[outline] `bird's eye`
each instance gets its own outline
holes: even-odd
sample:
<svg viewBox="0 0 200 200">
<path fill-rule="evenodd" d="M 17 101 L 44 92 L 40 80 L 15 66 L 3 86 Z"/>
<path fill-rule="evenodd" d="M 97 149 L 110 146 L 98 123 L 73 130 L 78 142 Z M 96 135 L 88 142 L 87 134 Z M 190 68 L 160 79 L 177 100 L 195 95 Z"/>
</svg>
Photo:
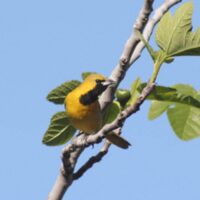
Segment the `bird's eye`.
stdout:
<svg viewBox="0 0 200 200">
<path fill-rule="evenodd" d="M 97 84 L 99 84 L 105 81 L 103 80 L 97 79 L 95 80 Z"/>
</svg>

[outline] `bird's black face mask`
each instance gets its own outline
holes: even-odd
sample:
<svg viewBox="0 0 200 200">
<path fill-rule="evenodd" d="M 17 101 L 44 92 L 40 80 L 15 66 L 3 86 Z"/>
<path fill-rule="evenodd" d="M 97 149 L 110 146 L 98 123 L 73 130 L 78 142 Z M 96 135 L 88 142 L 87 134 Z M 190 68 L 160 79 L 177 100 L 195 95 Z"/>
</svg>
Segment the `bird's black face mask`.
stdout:
<svg viewBox="0 0 200 200">
<path fill-rule="evenodd" d="M 96 80 L 96 84 L 97 83 L 94 89 L 91 90 L 87 93 L 83 95 L 81 95 L 80 100 L 80 102 L 84 105 L 88 105 L 94 102 L 98 99 L 98 96 L 102 94 L 106 89 L 108 86 L 114 83 L 112 80 L 108 79 L 106 80 Z"/>
</svg>

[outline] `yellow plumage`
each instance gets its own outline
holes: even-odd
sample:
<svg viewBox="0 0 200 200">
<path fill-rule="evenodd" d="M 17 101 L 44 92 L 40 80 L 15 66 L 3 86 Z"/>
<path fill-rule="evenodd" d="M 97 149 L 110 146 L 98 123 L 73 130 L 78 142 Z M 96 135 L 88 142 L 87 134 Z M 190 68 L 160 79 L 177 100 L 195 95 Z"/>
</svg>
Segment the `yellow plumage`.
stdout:
<svg viewBox="0 0 200 200">
<path fill-rule="evenodd" d="M 70 121 L 73 126 L 77 129 L 82 131 L 87 134 L 91 134 L 95 133 L 102 128 L 102 119 L 103 117 L 100 109 L 100 105 L 98 101 L 98 96 L 107 88 L 109 84 L 105 85 L 103 84 L 105 84 L 107 80 L 103 75 L 99 74 L 91 74 L 76 88 L 66 96 L 65 101 L 66 111 Z M 109 140 L 122 148 L 128 148 L 129 144 L 126 140 L 121 137 L 117 135 L 109 134 L 108 137 Z"/>
<path fill-rule="evenodd" d="M 104 79 L 106 78 L 101 75 L 97 74 L 92 74 L 87 77 L 83 83 L 67 95 L 65 101 L 67 114 L 70 119 L 71 122 L 74 127 L 84 132 L 89 134 L 97 132 L 102 126 L 102 115 L 100 110 L 100 106 L 98 101 L 96 101 L 88 105 L 83 105 L 80 101 L 80 96 L 86 94 L 91 90 L 95 88 L 96 84 L 96 80 L 106 80 Z"/>
</svg>

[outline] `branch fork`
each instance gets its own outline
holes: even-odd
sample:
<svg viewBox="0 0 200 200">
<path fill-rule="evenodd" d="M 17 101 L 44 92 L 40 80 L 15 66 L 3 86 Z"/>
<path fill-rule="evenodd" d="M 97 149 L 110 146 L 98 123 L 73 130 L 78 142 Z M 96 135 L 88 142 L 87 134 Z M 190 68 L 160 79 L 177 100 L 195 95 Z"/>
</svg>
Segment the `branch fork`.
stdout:
<svg viewBox="0 0 200 200">
<path fill-rule="evenodd" d="M 121 131 L 123 124 L 128 117 L 138 111 L 140 107 L 149 94 L 151 93 L 155 86 L 155 82 L 150 83 L 145 87 L 135 103 L 124 110 L 123 110 L 113 122 L 104 126 L 99 132 L 93 135 L 88 135 L 85 141 L 83 139 L 81 135 L 79 135 L 72 140 L 72 142 L 65 147 L 62 153 L 62 162 L 60 172 L 53 188 L 49 194 L 48 200 L 61 200 L 63 196 L 74 180 L 78 180 L 82 175 L 96 163 L 100 161 L 108 152 L 109 148 L 111 144 L 106 140 L 104 144 L 97 155 L 93 156 L 79 169 L 75 172 L 75 167 L 78 159 L 82 152 L 89 146 L 93 145 L 102 141 L 107 133 L 113 130 Z M 133 27 L 133 32 L 127 41 L 118 64 L 114 69 L 109 78 L 116 81 L 116 84 L 106 90 L 99 100 L 101 107 L 102 111 L 113 101 L 114 97 L 115 91 L 118 86 L 123 79 L 127 71 L 132 64 L 140 57 L 141 53 L 144 48 L 144 45 L 141 41 L 140 43 L 136 33 L 134 34 L 136 29 L 143 33 L 144 38 L 148 41 L 156 24 L 161 19 L 165 12 L 169 10 L 172 6 L 182 1 L 180 0 L 165 0 L 163 4 L 157 9 L 150 20 L 149 17 L 153 10 L 152 6 L 154 1 L 155 0 L 144 0 L 144 5 L 140 12 L 138 17 Z"/>
</svg>

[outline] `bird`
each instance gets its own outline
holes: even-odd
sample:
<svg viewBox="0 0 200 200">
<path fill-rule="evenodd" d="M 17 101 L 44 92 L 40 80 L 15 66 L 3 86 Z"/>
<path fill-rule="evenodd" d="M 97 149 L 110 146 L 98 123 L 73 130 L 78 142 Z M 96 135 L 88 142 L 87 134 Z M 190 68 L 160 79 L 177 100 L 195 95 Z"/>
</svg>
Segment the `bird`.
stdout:
<svg viewBox="0 0 200 200">
<path fill-rule="evenodd" d="M 103 115 L 101 111 L 100 104 L 98 98 L 108 87 L 115 82 L 110 79 L 108 79 L 104 76 L 100 74 L 96 73 L 91 73 L 93 74 L 88 75 L 84 81 L 78 86 L 73 90 L 66 95 L 65 100 L 65 105 L 66 113 L 72 126 L 77 129 L 86 134 L 94 134 L 102 128 L 103 124 Z M 104 136 L 112 143 L 126 150 L 130 145 L 130 143 L 122 137 L 112 131 Z"/>
</svg>

